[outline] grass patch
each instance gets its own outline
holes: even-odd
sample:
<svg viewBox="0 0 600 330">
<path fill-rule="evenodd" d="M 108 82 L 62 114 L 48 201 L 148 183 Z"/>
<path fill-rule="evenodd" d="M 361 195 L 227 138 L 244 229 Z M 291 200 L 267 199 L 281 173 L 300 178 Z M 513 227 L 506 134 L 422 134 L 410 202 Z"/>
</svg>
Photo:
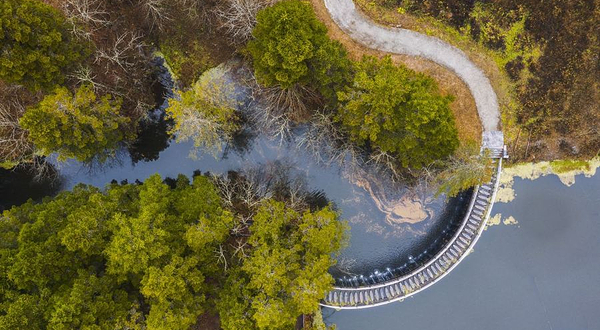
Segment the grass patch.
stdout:
<svg viewBox="0 0 600 330">
<path fill-rule="evenodd" d="M 553 171 L 558 174 L 579 170 L 583 170 L 588 171 L 590 170 L 590 163 L 586 161 L 582 160 L 557 160 L 549 163 Z"/>
</svg>

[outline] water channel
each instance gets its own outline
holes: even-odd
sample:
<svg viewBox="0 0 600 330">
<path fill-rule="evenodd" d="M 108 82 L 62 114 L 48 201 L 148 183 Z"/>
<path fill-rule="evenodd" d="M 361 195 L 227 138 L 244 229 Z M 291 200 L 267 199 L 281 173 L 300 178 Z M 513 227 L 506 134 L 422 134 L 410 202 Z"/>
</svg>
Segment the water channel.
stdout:
<svg viewBox="0 0 600 330">
<path fill-rule="evenodd" d="M 190 176 L 196 171 L 220 175 L 233 171 L 246 171 L 257 169 L 282 176 L 294 186 L 303 186 L 306 190 L 325 197 L 341 213 L 341 217 L 351 225 L 348 246 L 339 254 L 337 265 L 330 270 L 339 285 L 353 285 L 360 279 L 362 284 L 373 283 L 406 273 L 436 253 L 452 235 L 464 215 L 470 196 L 468 192 L 448 201 L 444 196 L 434 198 L 434 191 L 425 187 L 408 188 L 400 184 L 395 184 L 375 167 L 368 165 L 356 167 L 338 163 L 324 164 L 316 159 L 313 153 L 299 143 L 307 133 L 308 128 L 304 126 L 295 128 L 290 138 L 283 140 L 255 132 L 250 125 L 216 156 L 210 153 L 200 152 L 194 157 L 189 157 L 193 142 L 176 142 L 166 134 L 169 126 L 161 111 L 167 105 L 166 100 L 173 85 L 163 67 L 159 67 L 157 77 L 164 88 L 157 91 L 161 97 L 156 98 L 159 106 L 143 125 L 139 140 L 127 149 L 122 150 L 116 159 L 101 166 L 90 167 L 73 160 L 61 164 L 50 158 L 60 176 L 56 181 L 36 182 L 24 170 L 14 171 L 0 170 L 0 209 L 23 203 L 29 198 L 37 199 L 53 195 L 62 190 L 69 190 L 80 183 L 103 187 L 115 180 L 119 182 L 126 180 L 131 183 L 144 180 L 155 172 L 164 177 L 175 177 L 179 174 Z M 237 86 L 236 90 L 240 101 L 242 114 L 250 107 L 257 105 L 248 101 L 243 87 Z"/>
</svg>

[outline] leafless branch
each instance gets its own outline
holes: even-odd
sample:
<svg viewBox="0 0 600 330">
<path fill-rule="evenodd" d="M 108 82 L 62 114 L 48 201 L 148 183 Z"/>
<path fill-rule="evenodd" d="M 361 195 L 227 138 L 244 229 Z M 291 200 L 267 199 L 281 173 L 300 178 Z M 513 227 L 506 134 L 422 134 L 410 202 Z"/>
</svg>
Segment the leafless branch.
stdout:
<svg viewBox="0 0 600 330">
<path fill-rule="evenodd" d="M 106 71 L 109 72 L 109 64 L 113 64 L 116 65 L 126 72 L 127 72 L 133 67 L 135 63 L 130 62 L 128 54 L 133 51 L 138 51 L 143 45 L 142 40 L 141 42 L 142 37 L 140 34 L 131 32 L 125 32 L 119 35 L 118 35 L 114 42 L 108 47 L 97 51 L 95 55 L 95 64 L 104 59 L 107 62 Z"/>
<path fill-rule="evenodd" d="M 166 8 L 165 0 L 142 0 L 141 3 L 142 9 L 145 13 L 146 19 L 150 24 L 152 29 L 156 26 L 160 29 L 172 19 L 168 14 Z"/>
<path fill-rule="evenodd" d="M 239 255 L 238 256 L 238 258 L 243 259 L 247 258 L 248 256 L 247 252 L 246 254 L 246 249 L 249 248 L 249 247 L 246 240 L 239 240 L 234 247 L 234 249 L 233 256 Z"/>
<path fill-rule="evenodd" d="M 99 28 L 109 24 L 108 18 L 108 13 L 104 10 L 102 1 L 96 0 L 65 0 L 62 4 L 62 9 L 71 25 L 73 34 L 78 37 L 89 40 L 91 38 L 92 32 Z"/>
<path fill-rule="evenodd" d="M 252 36 L 252 31 L 257 22 L 256 21 L 256 15 L 261 9 L 274 4 L 278 0 L 225 0 L 225 4 L 219 7 L 216 12 L 217 16 L 220 18 L 222 26 L 233 42 L 237 44 L 245 44 Z"/>
<path fill-rule="evenodd" d="M 222 244 L 219 244 L 218 249 L 214 251 L 217 257 L 217 263 L 222 263 L 225 271 L 227 271 L 228 265 L 228 264 L 224 249 Z"/>
</svg>

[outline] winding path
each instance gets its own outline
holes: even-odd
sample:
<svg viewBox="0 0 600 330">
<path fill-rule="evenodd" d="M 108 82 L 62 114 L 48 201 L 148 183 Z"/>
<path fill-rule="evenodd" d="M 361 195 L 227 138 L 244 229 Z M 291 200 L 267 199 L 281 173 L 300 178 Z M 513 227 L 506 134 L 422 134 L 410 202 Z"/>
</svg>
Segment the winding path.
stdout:
<svg viewBox="0 0 600 330">
<path fill-rule="evenodd" d="M 429 59 L 455 72 L 468 86 L 476 102 L 478 114 L 484 130 L 483 134 L 482 149 L 490 149 L 490 156 L 495 159 L 496 171 L 490 182 L 475 187 L 466 215 L 460 227 L 445 247 L 426 263 L 405 276 L 387 279 L 381 282 L 371 284 L 363 278 L 355 278 L 349 281 L 348 287 L 336 287 L 326 296 L 320 305 L 340 309 L 355 309 L 373 307 L 401 300 L 429 287 L 441 279 L 459 264 L 469 253 L 483 232 L 494 202 L 502 166 L 502 161 L 507 155 L 502 132 L 499 131 L 500 115 L 497 98 L 488 78 L 461 50 L 438 39 L 409 30 L 379 26 L 366 17 L 357 10 L 352 0 L 324 0 L 325 5 L 334 21 L 354 40 L 370 48 L 391 53 L 419 56 Z"/>
<path fill-rule="evenodd" d="M 468 86 L 475 100 L 478 112 L 484 131 L 494 131 L 499 129 L 500 116 L 497 98 L 488 78 L 460 49 L 450 45 L 439 39 L 409 30 L 396 28 L 388 28 L 376 24 L 359 12 L 352 0 L 324 0 L 325 5 L 336 24 L 354 40 L 370 48 L 392 53 L 419 56 L 426 58 L 443 66 L 455 72 Z"/>
</svg>

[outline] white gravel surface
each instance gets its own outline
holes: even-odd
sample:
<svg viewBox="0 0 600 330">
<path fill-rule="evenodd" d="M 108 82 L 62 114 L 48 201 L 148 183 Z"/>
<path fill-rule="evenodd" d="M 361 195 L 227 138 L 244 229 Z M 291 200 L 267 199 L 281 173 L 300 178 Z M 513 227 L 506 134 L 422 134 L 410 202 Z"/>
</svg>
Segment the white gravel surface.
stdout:
<svg viewBox="0 0 600 330">
<path fill-rule="evenodd" d="M 323 0 L 334 21 L 351 37 L 358 42 L 368 47 L 391 53 L 412 55 L 424 57 L 448 68 L 457 74 L 468 86 L 475 100 L 478 112 L 484 131 L 495 131 L 499 129 L 499 121 L 500 117 L 497 98 L 488 78 L 460 49 L 450 45 L 439 39 L 409 30 L 398 28 L 389 28 L 378 25 L 360 13 L 355 6 L 352 0 Z"/>
</svg>

